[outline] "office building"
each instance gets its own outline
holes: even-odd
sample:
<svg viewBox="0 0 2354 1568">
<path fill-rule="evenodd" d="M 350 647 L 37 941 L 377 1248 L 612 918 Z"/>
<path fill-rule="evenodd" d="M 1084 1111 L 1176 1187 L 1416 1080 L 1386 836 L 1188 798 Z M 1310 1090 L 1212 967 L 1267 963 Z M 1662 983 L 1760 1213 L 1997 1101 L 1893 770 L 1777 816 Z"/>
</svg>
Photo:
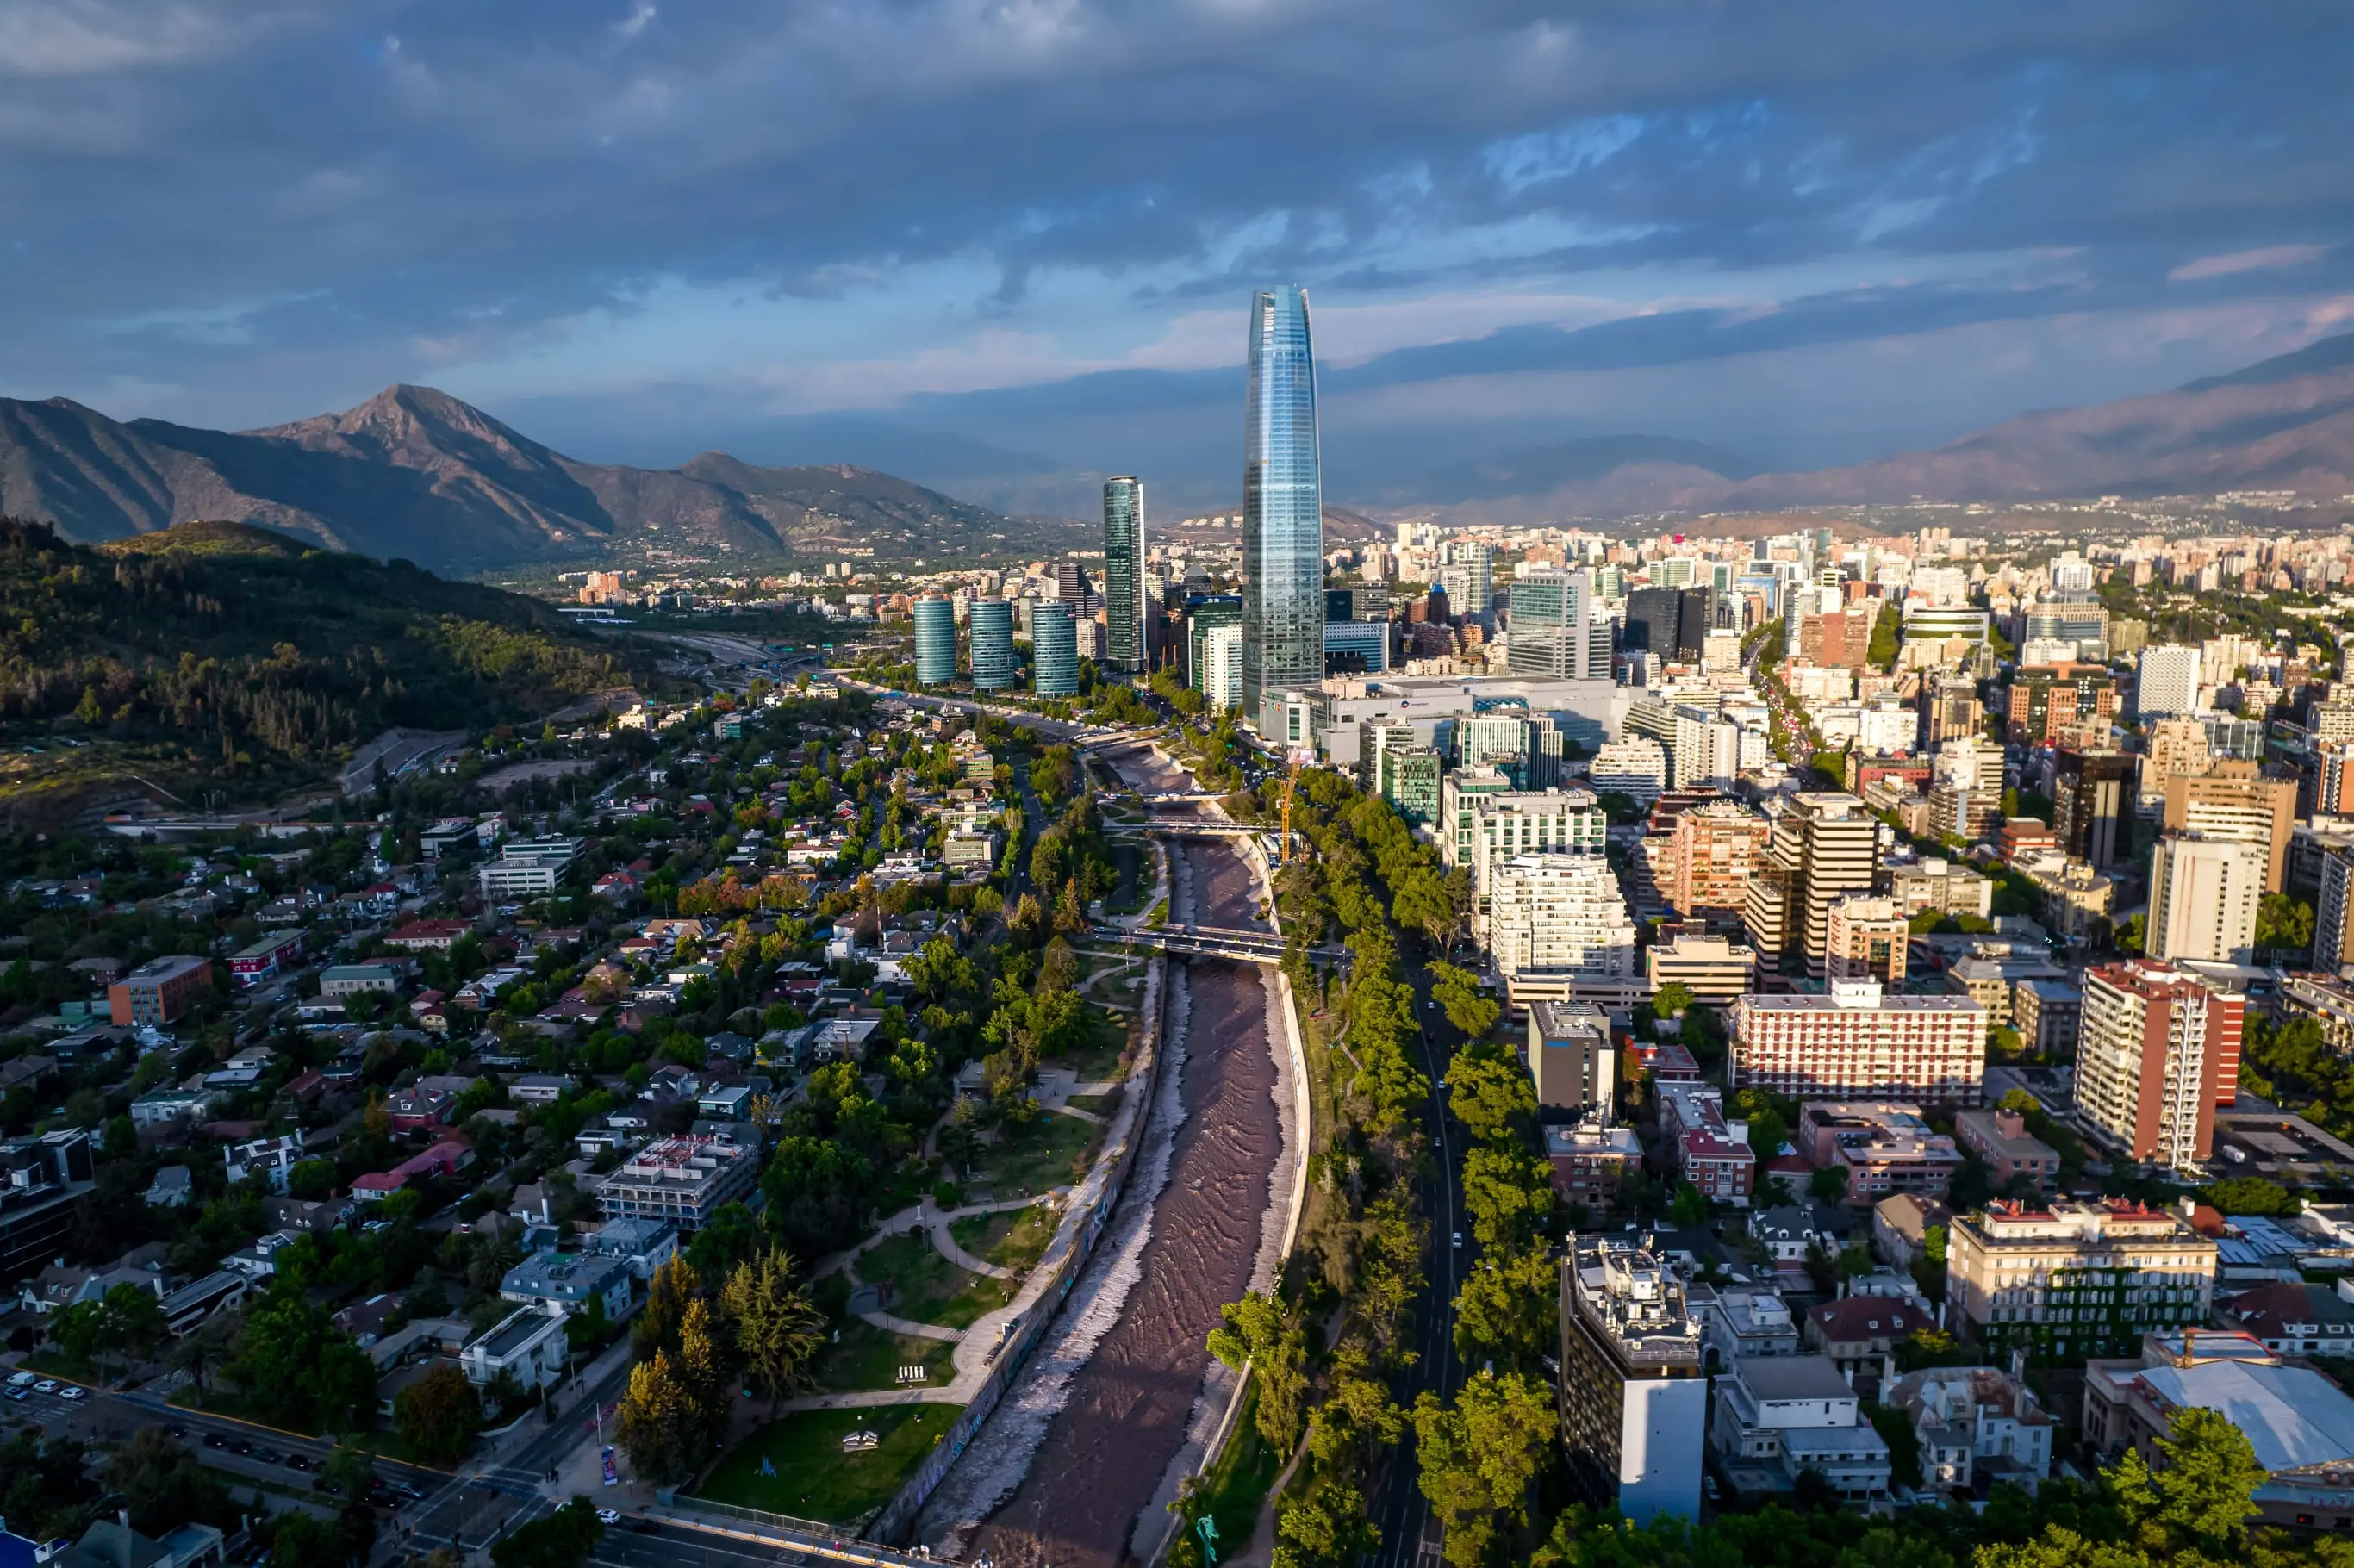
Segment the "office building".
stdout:
<svg viewBox="0 0 2354 1568">
<path fill-rule="evenodd" d="M 2036 1361 L 2057 1364 L 2130 1353 L 2147 1333 L 2206 1322 L 2211 1308 L 2218 1248 L 2175 1214 L 2111 1199 L 2098 1203 L 2062 1202 L 2039 1206 L 1996 1202 L 1981 1213 L 1954 1214 L 1948 1224 L 1947 1310 L 1959 1334 L 1997 1356 L 2019 1349 Z"/>
<path fill-rule="evenodd" d="M 117 1027 L 135 1026 L 163 1028 L 183 1017 L 210 989 L 212 977 L 209 959 L 197 956 L 174 955 L 150 959 L 107 987 L 111 1022 Z"/>
<path fill-rule="evenodd" d="M 1984 732 L 1985 714 L 1973 680 L 1947 678 L 1925 690 L 1924 699 L 1928 710 L 1928 740 L 1933 747 L 1963 737 L 1974 737 Z"/>
<path fill-rule="evenodd" d="M 1243 524 L 1244 674 L 1241 710 L 1255 722 L 1266 692 L 1316 687 L 1323 677 L 1322 515 L 1314 364 L 1307 292 L 1295 285 L 1254 295 L 1247 347 L 1248 375 Z"/>
<path fill-rule="evenodd" d="M 1945 1199 L 1963 1158 L 1953 1137 L 1935 1132 L 1914 1106 L 1891 1102 L 1815 1102 L 1803 1107 L 1796 1134 L 1797 1148 L 1816 1171 L 1838 1168 L 1846 1171 L 1845 1202 L 1864 1209 L 1902 1192 L 1931 1202 Z"/>
<path fill-rule="evenodd" d="M 679 1136 L 662 1139 L 631 1155 L 597 1190 L 599 1211 L 607 1220 L 628 1218 L 668 1221 L 688 1234 L 698 1230 L 721 1205 L 745 1198 L 757 1183 L 759 1165 L 758 1143 L 747 1146 L 711 1137 Z"/>
<path fill-rule="evenodd" d="M 1186 599 L 1184 609 L 1184 629 L 1182 644 L 1184 651 L 1186 683 L 1197 691 L 1204 691 L 1204 641 L 1216 628 L 1223 625 L 1242 626 L 1243 602 L 1240 595 L 1193 595 Z M 1235 701 L 1226 706 L 1239 705 L 1238 694 Z"/>
<path fill-rule="evenodd" d="M 1494 601 L 1492 552 L 1486 544 L 1477 541 L 1459 541 L 1453 546 L 1454 560 L 1442 569 L 1442 584 L 1451 612 L 1469 623 L 1477 624 L 1484 630 L 1492 629 Z"/>
<path fill-rule="evenodd" d="M 2211 765 L 2211 770 L 2198 776 L 2170 778 L 2165 782 L 2163 826 L 2167 832 L 2195 833 L 2210 839 L 2232 839 L 2258 845 L 2264 850 L 2264 891 L 2283 892 L 2288 845 L 2297 819 L 2297 780 L 2258 776 L 2254 764 L 2228 760 Z"/>
<path fill-rule="evenodd" d="M 1131 475 L 1108 479 L 1103 491 L 1105 541 L 1104 599 L 1105 664 L 1108 670 L 1129 674 L 1145 673 L 1147 665 L 1146 629 L 1144 485 Z"/>
<path fill-rule="evenodd" d="M 1580 1234 L 1563 1265 L 1561 1296 L 1560 1406 L 1563 1437 L 1574 1480 L 1596 1506 L 1613 1507 L 1639 1526 L 1661 1516 L 1695 1519 L 1699 1511 L 1708 1399 L 1698 1320 L 1687 1311 L 1682 1284 L 1662 1260 L 1623 1236 Z"/>
<path fill-rule="evenodd" d="M 2134 758 L 2114 751 L 2081 751 L 2062 747 L 2054 757 L 2053 827 L 2063 853 L 2100 871 L 2132 859 L 2132 832 L 2134 818 Z"/>
<path fill-rule="evenodd" d="M 1871 891 L 1876 874 L 1880 827 L 1857 796 L 1837 792 L 1807 792 L 1794 797 L 1786 818 L 1795 831 L 1797 868 L 1794 909 L 1807 973 L 1814 979 L 1825 976 L 1831 906 L 1846 893 Z"/>
<path fill-rule="evenodd" d="M 1388 672 L 1391 632 L 1386 621 L 1326 620 L 1322 630 L 1327 675 L 1379 674 Z"/>
<path fill-rule="evenodd" d="M 1435 748 L 1394 746 L 1383 748 L 1376 759 L 1375 790 L 1409 823 L 1419 827 L 1440 820 L 1443 759 Z"/>
<path fill-rule="evenodd" d="M 1244 630 L 1238 622 L 1210 626 L 1196 644 L 1196 685 L 1213 714 L 1240 707 L 1242 698 Z"/>
<path fill-rule="evenodd" d="M 2152 959 L 2244 964 L 2253 961 L 2259 903 L 2264 892 L 2265 848 L 2263 844 L 2189 833 L 2168 832 L 2153 846 L 2146 950 Z"/>
<path fill-rule="evenodd" d="M 0 1144 L 0 1279 L 15 1281 L 31 1274 L 45 1260 L 66 1252 L 65 1242 L 74 1229 L 82 1201 L 95 1187 L 95 1159 L 90 1133 L 77 1128 L 8 1139 Z"/>
<path fill-rule="evenodd" d="M 1890 996 L 1876 980 L 1830 981 L 1828 995 L 1745 995 L 1734 1005 L 1733 1060 L 1735 1088 L 1757 1086 L 1797 1099 L 1888 1099 L 1968 1106 L 1978 1104 L 1985 1065 L 1986 1010 L 1965 995 Z"/>
<path fill-rule="evenodd" d="M 2196 645 L 2158 645 L 2146 648 L 2139 656 L 2137 692 L 2137 709 L 2143 719 L 2198 714 L 2205 705 L 2200 700 L 2201 678 L 2201 650 Z"/>
<path fill-rule="evenodd" d="M 952 683 L 957 674 L 957 639 L 955 606 L 945 597 L 928 596 L 916 599 L 912 609 L 915 640 L 916 681 L 920 686 Z"/>
<path fill-rule="evenodd" d="M 1089 601 L 1094 597 L 1082 567 L 1076 561 L 1066 560 L 1055 563 L 1055 600 L 1071 607 L 1076 619 L 1086 614 Z"/>
<path fill-rule="evenodd" d="M 1013 638 L 1013 606 L 1003 599 L 985 599 L 972 601 L 969 613 L 972 685 L 982 691 L 1005 689 L 1014 684 L 1017 671 Z"/>
<path fill-rule="evenodd" d="M 1755 950 L 1723 937 L 1681 932 L 1666 943 L 1656 943 L 1645 950 L 1646 974 L 1652 993 L 1671 983 L 1682 984 L 1700 1003 L 1729 1008 L 1755 984 L 1759 959 Z"/>
<path fill-rule="evenodd" d="M 1034 694 L 1043 697 L 1071 696 L 1078 691 L 1078 661 L 1074 615 L 1070 605 L 1057 602 L 1038 604 L 1031 613 Z"/>
<path fill-rule="evenodd" d="M 2105 665 L 2072 662 L 2021 667 L 2009 688 L 2007 716 L 2009 740 L 2024 744 L 2104 745 L 2119 709 L 2115 683 Z"/>
<path fill-rule="evenodd" d="M 1749 885 L 1766 853 L 1771 825 L 1764 816 L 1735 801 L 1708 800 L 1679 813 L 1653 867 L 1659 893 L 1677 914 L 1686 918 L 1735 917 L 1745 906 Z"/>
<path fill-rule="evenodd" d="M 1644 983 L 1637 967 L 1635 928 L 1616 876 L 1604 856 L 1580 853 L 1532 853 L 1502 861 L 1491 867 L 1487 925 L 1492 958 L 1515 1009 L 1543 998 L 1595 1000 L 1608 1005 L 1629 1005 L 1642 994 Z"/>
<path fill-rule="evenodd" d="M 475 874 L 485 900 L 543 897 L 554 893 L 586 845 L 585 839 L 553 836 L 545 838 L 513 841 L 504 847 L 499 861 L 480 867 Z"/>
<path fill-rule="evenodd" d="M 1624 646 L 1630 651 L 1649 651 L 1665 662 L 1677 659 L 1677 636 L 1681 595 L 1675 588 L 1648 587 L 1635 589 L 1627 596 L 1623 632 Z"/>
<path fill-rule="evenodd" d="M 1638 736 L 1600 747 L 1587 765 L 1587 780 L 1597 793 L 1617 793 L 1627 795 L 1639 809 L 1648 809 L 1667 787 L 1668 761 L 1665 748 L 1655 739 Z"/>
<path fill-rule="evenodd" d="M 1614 676 L 1614 623 L 1596 603 L 1592 575 L 1585 570 L 1566 571 L 1556 568 L 1524 569 L 1512 585 L 1506 654 L 1508 666 L 1515 673 L 1570 679 L 1610 679 Z"/>
<path fill-rule="evenodd" d="M 1528 1010 L 1527 1059 L 1539 1107 L 1553 1110 L 1597 1109 L 1606 1114 L 1615 1104 L 1617 1061 L 1606 1012 L 1592 1002 L 1572 1001 L 1537 1001 Z"/>
<path fill-rule="evenodd" d="M 2165 963 L 2138 960 L 2093 967 L 2084 972 L 2074 1086 L 2078 1119 L 2095 1141 L 2127 1158 L 2182 1170 L 2204 1163 L 2211 1157 L 2214 1111 L 2235 1101 L 2244 999 Z"/>
<path fill-rule="evenodd" d="M 1839 896 L 1830 906 L 1828 924 L 1825 976 L 1831 980 L 1874 980 L 1892 990 L 1901 987 L 1905 978 L 1910 928 L 1905 916 L 1893 897 L 1854 892 Z"/>
</svg>

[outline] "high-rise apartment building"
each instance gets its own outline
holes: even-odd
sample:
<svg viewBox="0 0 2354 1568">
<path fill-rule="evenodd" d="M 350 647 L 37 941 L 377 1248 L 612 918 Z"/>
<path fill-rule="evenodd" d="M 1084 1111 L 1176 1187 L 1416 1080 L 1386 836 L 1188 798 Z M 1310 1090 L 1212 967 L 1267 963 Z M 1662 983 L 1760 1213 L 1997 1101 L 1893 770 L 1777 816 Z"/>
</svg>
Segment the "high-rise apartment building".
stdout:
<svg viewBox="0 0 2354 1568">
<path fill-rule="evenodd" d="M 1122 475 L 1108 480 L 1104 487 L 1105 564 L 1105 663 L 1111 670 L 1126 673 L 1142 673 L 1147 666 L 1144 518 L 1144 486 L 1140 479 Z"/>
<path fill-rule="evenodd" d="M 1479 541 L 1459 541 L 1453 546 L 1454 561 L 1442 571 L 1442 581 L 1452 612 L 1470 623 L 1491 630 L 1494 620 L 1493 555 L 1490 546 Z"/>
<path fill-rule="evenodd" d="M 1874 980 L 1892 989 L 1900 988 L 1905 978 L 1910 926 L 1894 897 L 1851 892 L 1836 898 L 1829 908 L 1826 953 L 1826 979 L 1833 980 Z"/>
<path fill-rule="evenodd" d="M 2324 849 L 2320 854 L 2312 968 L 2324 975 L 2338 976 L 2354 964 L 2354 848 L 2341 845 Z"/>
<path fill-rule="evenodd" d="M 1039 696 L 1066 696 L 1076 694 L 1078 689 L 1078 660 L 1074 610 L 1067 603 L 1041 603 L 1033 609 L 1031 620 L 1033 656 L 1034 692 Z"/>
<path fill-rule="evenodd" d="M 1754 869 L 1742 908 L 1742 922 L 1764 969 L 1778 971 L 1799 957 L 1800 948 L 1796 914 L 1800 875 L 1799 836 L 1796 821 L 1787 813 L 1774 822 L 1764 853 Z"/>
<path fill-rule="evenodd" d="M 1593 1003 L 1579 1001 L 1540 1001 L 1531 1006 L 1528 1022 L 1527 1057 L 1538 1106 L 1554 1110 L 1597 1109 L 1607 1115 L 1615 1106 L 1617 1062 L 1606 1012 Z"/>
<path fill-rule="evenodd" d="M 1013 605 L 1004 599 L 989 599 L 973 600 L 970 611 L 970 633 L 972 684 L 979 690 L 997 690 L 1012 686 L 1016 679 Z"/>
<path fill-rule="evenodd" d="M 1986 1012 L 1967 995 L 1889 995 L 1876 980 L 1830 981 L 1828 995 L 1744 995 L 1735 1006 L 1733 1055 L 1735 1088 L 1755 1086 L 1795 1098 L 1881 1098 L 1973 1106 L 1980 1099 L 1985 1064 Z"/>
<path fill-rule="evenodd" d="M 2158 717 L 2196 715 L 2203 706 L 2199 698 L 2201 682 L 2201 650 L 2196 645 L 2158 645 L 2146 648 L 2139 656 L 2137 694 L 2138 712 L 2145 721 Z"/>
<path fill-rule="evenodd" d="M 1240 595 L 1192 595 L 1185 600 L 1183 644 L 1185 652 L 1187 683 L 1195 690 L 1207 694 L 1204 684 L 1204 641 L 1211 630 L 1221 625 L 1242 626 L 1243 602 Z M 1239 686 L 1235 700 L 1226 706 L 1240 706 Z"/>
<path fill-rule="evenodd" d="M 1568 853 L 1603 857 L 1606 848 L 1607 819 L 1596 795 L 1584 788 L 1535 791 L 1489 789 L 1498 776 L 1487 770 L 1457 770 L 1442 786 L 1442 795 L 1455 809 L 1441 813 L 1450 830 L 1440 834 L 1442 860 L 1449 868 L 1467 863 L 1472 872 L 1476 930 L 1490 902 L 1498 866 L 1525 854 Z"/>
<path fill-rule="evenodd" d="M 2265 847 L 2259 843 L 2192 833 L 2168 832 L 2153 847 L 2146 950 L 2152 959 L 2244 964 L 2253 961 L 2259 904 L 2264 891 Z"/>
<path fill-rule="evenodd" d="M 1265 693 L 1318 686 L 1324 675 L 1321 494 L 1314 365 L 1307 292 L 1296 285 L 1256 293 L 1251 305 L 1243 524 L 1244 673 L 1241 709 L 1256 724 Z"/>
<path fill-rule="evenodd" d="M 1830 908 L 1840 895 L 1872 889 L 1877 866 L 1879 825 L 1858 797 L 1841 792 L 1807 792 L 1794 797 L 1787 813 L 1796 830 L 1799 868 L 1794 908 L 1808 975 L 1816 979 L 1824 976 Z"/>
<path fill-rule="evenodd" d="M 957 641 L 955 608 L 949 599 L 928 596 L 917 599 L 912 608 L 915 639 L 916 681 L 920 685 L 945 683 L 955 680 L 957 672 Z"/>
<path fill-rule="evenodd" d="M 1771 826 L 1765 817 L 1734 800 L 1711 800 L 1680 812 L 1654 866 L 1659 892 L 1675 912 L 1687 918 L 1737 916 L 1745 906 L 1748 889 L 1766 849 Z"/>
<path fill-rule="evenodd" d="M 1243 652 L 1244 632 L 1238 621 L 1206 627 L 1199 641 L 1197 685 L 1212 713 L 1222 713 L 1242 705 Z"/>
<path fill-rule="evenodd" d="M 2062 747 L 2054 756 L 2053 828 L 2064 853 L 2100 870 L 2131 860 L 2135 792 L 2133 779 L 2135 759 L 2115 751 L 2080 751 Z"/>
<path fill-rule="evenodd" d="M 1702 1325 L 1687 1308 L 1682 1284 L 1666 1262 L 1624 1236 L 1576 1234 L 1563 1266 L 1559 1393 L 1563 1437 L 1574 1479 L 1596 1505 L 1617 1510 L 1639 1526 L 1661 1516 L 1697 1518 L 1704 1458 L 1708 1387 L 1702 1366 Z"/>
<path fill-rule="evenodd" d="M 1925 688 L 1924 699 L 1927 705 L 1929 741 L 1933 746 L 1983 733 L 1986 713 L 1978 698 L 1975 681 L 1947 678 Z"/>
<path fill-rule="evenodd" d="M 2074 1088 L 2078 1118 L 2095 1140 L 2130 1158 L 2185 1170 L 2211 1157 L 2214 1110 L 2235 1100 L 2244 999 L 2163 962 L 2131 961 L 2091 968 L 2084 974 Z"/>
<path fill-rule="evenodd" d="M 2259 845 L 2264 851 L 2264 891 L 2283 891 L 2288 847 L 2296 819 L 2298 786 L 2296 779 L 2261 777 L 2254 763 L 2228 760 L 2211 765 L 2211 771 L 2197 776 L 2171 778 L 2166 782 L 2163 826 L 2168 832 L 2195 832 L 2211 839 L 2230 839 Z"/>
<path fill-rule="evenodd" d="M 2146 725 L 2137 799 L 2146 805 L 2164 802 L 2168 782 L 2177 778 L 2194 778 L 2209 772 L 2214 761 L 2204 723 L 2198 717 L 2179 716 L 2155 719 Z"/>
<path fill-rule="evenodd" d="M 1667 789 L 1668 761 L 1666 750 L 1657 740 L 1638 735 L 1604 746 L 1597 750 L 1587 766 L 1587 780 L 1598 793 L 1624 793 L 1640 808 L 1648 808 Z"/>
<path fill-rule="evenodd" d="M 1541 999 L 1591 998 L 1607 1002 L 1640 991 L 1642 981 L 1636 956 L 1635 928 L 1615 873 L 1600 854 L 1522 853 L 1491 868 L 1487 924 L 1492 959 L 1515 1007 Z"/>
<path fill-rule="evenodd" d="M 2211 1308 L 2219 1248 L 2176 1215 L 2113 1199 L 2100 1203 L 2058 1202 L 2046 1206 L 1995 1202 L 1982 1213 L 1955 1214 L 1948 1229 L 1947 1304 L 1961 1336 L 1997 1355 L 2017 1349 L 2043 1362 L 2080 1364 L 2088 1358 L 2136 1353 L 2147 1332 L 2206 1323 Z"/>
</svg>

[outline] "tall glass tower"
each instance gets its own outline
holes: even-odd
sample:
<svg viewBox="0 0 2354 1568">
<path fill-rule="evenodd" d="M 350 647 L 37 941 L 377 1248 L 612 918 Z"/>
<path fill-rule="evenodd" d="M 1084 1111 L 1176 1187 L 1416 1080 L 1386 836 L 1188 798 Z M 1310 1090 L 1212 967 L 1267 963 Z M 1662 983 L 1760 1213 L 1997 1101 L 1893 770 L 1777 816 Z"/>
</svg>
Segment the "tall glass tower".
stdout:
<svg viewBox="0 0 2354 1568">
<path fill-rule="evenodd" d="M 1106 666 L 1115 672 L 1139 673 L 1147 667 L 1144 581 L 1144 486 L 1138 478 L 1123 476 L 1108 480 L 1104 487 L 1106 638 L 1104 651 Z"/>
<path fill-rule="evenodd" d="M 1075 616 L 1069 604 L 1040 603 L 1033 609 L 1031 617 L 1034 692 L 1040 696 L 1069 696 L 1079 689 Z"/>
<path fill-rule="evenodd" d="M 917 683 L 927 685 L 951 683 L 957 674 L 957 639 L 953 602 L 944 597 L 929 596 L 917 599 L 913 607 Z"/>
<path fill-rule="evenodd" d="M 1251 306 L 1243 524 L 1243 713 L 1256 724 L 1263 693 L 1318 685 L 1324 674 L 1320 476 L 1309 302 L 1303 288 L 1288 286 L 1255 294 Z"/>
<path fill-rule="evenodd" d="M 1015 678 L 1013 606 L 1002 599 L 975 599 L 969 608 L 972 683 L 977 689 L 992 690 L 1012 686 Z"/>
</svg>

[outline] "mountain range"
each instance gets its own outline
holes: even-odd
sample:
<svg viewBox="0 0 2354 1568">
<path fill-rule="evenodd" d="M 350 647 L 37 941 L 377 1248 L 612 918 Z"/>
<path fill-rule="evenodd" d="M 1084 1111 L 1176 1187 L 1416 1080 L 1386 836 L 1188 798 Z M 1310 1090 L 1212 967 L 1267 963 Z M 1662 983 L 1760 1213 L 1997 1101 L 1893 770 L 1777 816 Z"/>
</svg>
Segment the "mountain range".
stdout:
<svg viewBox="0 0 2354 1568">
<path fill-rule="evenodd" d="M 844 465 L 761 469 L 713 451 L 670 470 L 583 463 L 551 450 L 472 406 L 431 388 L 397 385 L 353 409 L 267 429 L 228 434 L 149 419 L 120 422 L 72 400 L 0 400 L 0 514 L 49 522 L 72 542 L 96 543 L 196 520 L 251 523 L 374 557 L 408 559 L 437 570 L 472 571 L 543 560 L 604 558 L 634 547 L 684 556 L 826 555 L 861 546 L 885 556 L 980 553 L 1010 540 L 1058 532 L 1056 524 L 1013 520 L 882 472 Z"/>
<path fill-rule="evenodd" d="M 334 547 L 458 573 L 556 561 L 824 557 L 855 548 L 902 558 L 1098 547 L 1087 504 L 1099 478 L 950 434 L 843 427 L 833 434 L 863 450 L 904 457 L 932 482 L 964 490 L 955 472 L 1002 461 L 1054 500 L 1046 514 L 1008 515 L 888 473 L 843 463 L 764 468 L 714 450 L 671 469 L 586 463 L 556 452 L 479 409 L 432 388 L 397 385 L 353 409 L 267 429 L 228 434 L 144 418 L 122 423 L 71 400 L 0 400 L 0 514 L 50 522 L 69 540 L 95 544 L 197 519 L 257 524 Z M 2327 498 L 2354 494 L 2354 333 L 2173 390 L 2083 408 L 2031 412 L 1933 449 L 1839 468 L 1785 473 L 1702 442 L 1638 434 L 1571 439 L 1433 467 L 1394 444 L 1366 461 L 1327 463 L 1328 516 L 1367 530 L 1400 514 L 1511 524 L 1649 513 L 1756 511 L 1806 504 L 2023 500 L 2263 490 Z"/>
</svg>

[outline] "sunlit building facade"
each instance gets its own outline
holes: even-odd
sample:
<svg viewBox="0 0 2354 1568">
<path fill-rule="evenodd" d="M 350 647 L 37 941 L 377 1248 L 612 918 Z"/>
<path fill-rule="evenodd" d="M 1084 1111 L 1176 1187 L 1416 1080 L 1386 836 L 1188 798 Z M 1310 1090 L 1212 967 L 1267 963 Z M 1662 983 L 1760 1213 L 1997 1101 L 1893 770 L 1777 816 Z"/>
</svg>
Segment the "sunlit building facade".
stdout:
<svg viewBox="0 0 2354 1568">
<path fill-rule="evenodd" d="M 1265 693 L 1318 686 L 1324 675 L 1321 495 L 1314 372 L 1308 297 L 1303 288 L 1288 285 L 1254 295 L 1251 310 L 1243 526 L 1244 630 L 1243 713 L 1255 718 Z"/>
</svg>

